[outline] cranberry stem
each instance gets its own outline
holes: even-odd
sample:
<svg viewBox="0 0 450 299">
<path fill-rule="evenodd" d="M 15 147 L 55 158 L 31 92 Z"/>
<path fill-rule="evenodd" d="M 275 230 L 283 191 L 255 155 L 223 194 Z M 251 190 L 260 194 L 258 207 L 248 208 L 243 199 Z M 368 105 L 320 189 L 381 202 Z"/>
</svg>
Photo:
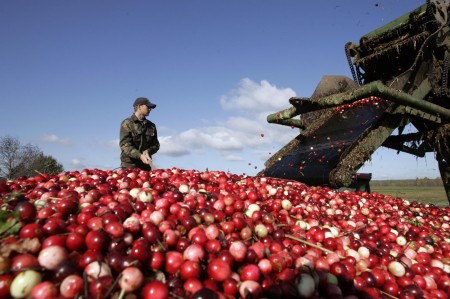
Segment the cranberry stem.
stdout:
<svg viewBox="0 0 450 299">
<path fill-rule="evenodd" d="M 286 237 L 304 244 L 311 247 L 315 248 L 327 253 L 336 253 L 332 251 L 323 247 L 307 241 L 296 237 L 291 235 L 286 235 Z M 345 257 L 341 255 L 338 254 L 338 256 L 340 259 L 344 259 Z"/>
</svg>

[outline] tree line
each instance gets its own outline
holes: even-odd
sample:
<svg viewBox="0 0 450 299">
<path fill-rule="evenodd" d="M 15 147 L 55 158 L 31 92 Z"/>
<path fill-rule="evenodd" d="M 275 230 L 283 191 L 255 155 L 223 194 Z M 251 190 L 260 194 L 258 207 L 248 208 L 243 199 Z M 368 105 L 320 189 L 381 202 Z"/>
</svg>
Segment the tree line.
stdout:
<svg viewBox="0 0 450 299">
<path fill-rule="evenodd" d="M 372 180 L 369 184 L 373 187 L 380 186 L 387 187 L 391 186 L 402 187 L 443 187 L 443 182 L 441 178 L 437 178 L 431 179 L 426 177 L 424 178 L 419 178 L 407 180 Z"/>
<path fill-rule="evenodd" d="M 31 144 L 22 144 L 17 137 L 7 136 L 3 137 L 0 137 L 0 176 L 7 179 L 14 180 L 22 176 L 33 177 L 40 173 L 53 174 L 57 174 L 63 172 L 64 170 L 63 166 L 53 157 L 49 155 L 45 155 L 39 147 Z"/>
</svg>

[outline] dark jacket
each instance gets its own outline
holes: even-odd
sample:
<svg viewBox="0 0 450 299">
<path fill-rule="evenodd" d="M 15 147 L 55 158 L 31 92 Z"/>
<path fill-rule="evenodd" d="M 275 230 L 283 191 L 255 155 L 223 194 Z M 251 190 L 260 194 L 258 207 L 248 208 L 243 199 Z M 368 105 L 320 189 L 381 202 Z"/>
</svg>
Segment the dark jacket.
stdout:
<svg viewBox="0 0 450 299">
<path fill-rule="evenodd" d="M 131 167 L 137 167 L 146 170 L 151 170 L 151 167 L 140 160 L 140 155 L 147 149 L 150 156 L 151 156 L 159 150 L 160 146 L 157 136 L 157 132 L 155 124 L 146 119 L 141 121 L 133 114 L 121 123 L 120 132 L 120 140 L 119 144 L 121 149 L 121 166 L 126 168 Z"/>
</svg>

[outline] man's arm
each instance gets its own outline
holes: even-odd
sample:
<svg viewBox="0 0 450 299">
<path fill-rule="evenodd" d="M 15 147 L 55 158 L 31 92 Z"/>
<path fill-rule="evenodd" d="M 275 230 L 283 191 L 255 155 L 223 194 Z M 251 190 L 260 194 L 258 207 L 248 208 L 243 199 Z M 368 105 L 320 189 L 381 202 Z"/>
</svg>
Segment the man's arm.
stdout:
<svg viewBox="0 0 450 299">
<path fill-rule="evenodd" d="M 138 149 L 133 146 L 133 139 L 131 130 L 129 122 L 129 120 L 125 120 L 121 123 L 120 132 L 120 139 L 119 144 L 122 151 L 128 156 L 132 158 L 139 159 L 141 155 L 141 154 Z"/>
<path fill-rule="evenodd" d="M 156 153 L 159 149 L 160 148 L 160 144 L 158 139 L 156 126 L 154 126 L 154 136 L 153 143 L 147 150 L 149 155 L 151 156 Z"/>
</svg>

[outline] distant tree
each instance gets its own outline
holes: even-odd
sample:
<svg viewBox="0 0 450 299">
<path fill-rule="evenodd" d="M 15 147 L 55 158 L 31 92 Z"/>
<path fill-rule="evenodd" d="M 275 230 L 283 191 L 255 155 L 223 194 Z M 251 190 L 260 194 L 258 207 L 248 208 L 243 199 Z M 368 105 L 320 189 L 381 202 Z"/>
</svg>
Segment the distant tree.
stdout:
<svg viewBox="0 0 450 299">
<path fill-rule="evenodd" d="M 11 179 L 15 179 L 20 176 L 24 176 L 31 177 L 36 175 L 39 173 L 56 174 L 64 171 L 63 167 L 56 159 L 51 156 L 44 155 L 42 151 L 37 146 L 29 144 L 23 145 L 22 146 L 18 138 L 8 136 L 0 138 L 0 175 Z"/>
<path fill-rule="evenodd" d="M 34 176 L 38 173 L 30 173 L 29 169 L 32 165 L 36 157 L 42 154 L 41 150 L 36 146 L 29 144 L 24 145 L 19 146 L 18 156 L 16 160 L 12 164 L 14 165 L 10 170 L 8 178 L 14 179 L 20 176 L 27 176 L 29 177 Z"/>
<path fill-rule="evenodd" d="M 21 152 L 20 154 L 21 145 L 18 139 L 8 136 L 7 136 L 0 139 L 0 175 L 5 177 L 9 177 L 12 171 L 20 160 Z"/>
<path fill-rule="evenodd" d="M 59 163 L 51 156 L 45 156 L 42 152 L 35 155 L 31 156 L 31 158 L 28 157 L 24 159 L 24 162 L 20 163 L 17 167 L 12 170 L 12 177 L 16 178 L 20 176 L 24 176 L 31 177 L 37 175 L 38 173 L 55 174 L 59 173 L 64 171 L 63 166 Z"/>
</svg>

